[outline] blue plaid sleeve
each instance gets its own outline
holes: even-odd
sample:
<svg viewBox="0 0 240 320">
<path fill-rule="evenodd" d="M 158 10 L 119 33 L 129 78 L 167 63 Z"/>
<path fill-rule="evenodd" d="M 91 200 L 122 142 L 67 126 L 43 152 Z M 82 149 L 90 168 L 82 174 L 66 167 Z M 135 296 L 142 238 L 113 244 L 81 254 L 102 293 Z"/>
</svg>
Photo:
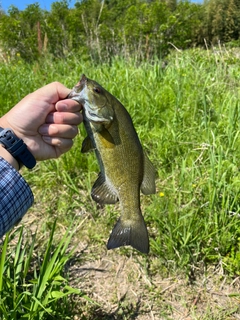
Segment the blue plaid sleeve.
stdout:
<svg viewBox="0 0 240 320">
<path fill-rule="evenodd" d="M 8 231 L 20 220 L 30 207 L 32 205 L 34 198 L 31 190 L 29 186 L 19 172 L 13 168 L 10 164 L 0 157 L 0 238 Z"/>
</svg>

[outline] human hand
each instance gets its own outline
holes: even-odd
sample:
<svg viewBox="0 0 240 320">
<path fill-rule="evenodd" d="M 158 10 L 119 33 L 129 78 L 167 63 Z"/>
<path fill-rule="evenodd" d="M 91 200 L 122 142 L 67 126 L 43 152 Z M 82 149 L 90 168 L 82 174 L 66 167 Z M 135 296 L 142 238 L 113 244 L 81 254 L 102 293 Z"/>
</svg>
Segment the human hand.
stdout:
<svg viewBox="0 0 240 320">
<path fill-rule="evenodd" d="M 52 158 L 56 158 L 70 149 L 73 144 L 73 139 L 78 133 L 78 126 L 82 121 L 82 114 L 80 113 L 82 106 L 74 100 L 66 99 L 67 96 L 71 90 L 67 88 L 62 84 L 58 82 L 53 82 L 39 89 L 23 98 L 21 101 L 0 119 L 0 127 L 7 128 L 11 128 L 17 136 L 23 140 L 26 144 L 36 160 L 44 160 Z"/>
</svg>

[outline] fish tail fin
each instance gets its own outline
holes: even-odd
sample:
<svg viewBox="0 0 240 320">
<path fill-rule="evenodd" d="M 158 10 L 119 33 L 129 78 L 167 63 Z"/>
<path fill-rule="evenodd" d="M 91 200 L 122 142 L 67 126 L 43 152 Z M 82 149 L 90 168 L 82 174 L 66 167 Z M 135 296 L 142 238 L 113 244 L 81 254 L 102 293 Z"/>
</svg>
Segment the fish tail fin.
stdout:
<svg viewBox="0 0 240 320">
<path fill-rule="evenodd" d="M 147 254 L 149 251 L 149 240 L 148 233 L 143 217 L 140 215 L 138 220 L 128 221 L 130 220 L 124 221 L 120 217 L 113 229 L 107 244 L 107 249 L 112 249 L 117 248 L 121 246 L 125 246 L 129 245 L 141 252 Z"/>
</svg>

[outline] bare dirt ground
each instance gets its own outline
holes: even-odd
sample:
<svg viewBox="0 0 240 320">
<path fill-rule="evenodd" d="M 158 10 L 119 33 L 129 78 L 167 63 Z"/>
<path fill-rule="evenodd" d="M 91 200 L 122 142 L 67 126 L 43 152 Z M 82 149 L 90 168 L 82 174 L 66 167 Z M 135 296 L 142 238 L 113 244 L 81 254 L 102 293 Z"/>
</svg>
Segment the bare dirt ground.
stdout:
<svg viewBox="0 0 240 320">
<path fill-rule="evenodd" d="M 187 276 L 185 271 L 180 274 L 178 269 L 174 272 L 172 267 L 168 268 L 161 263 L 158 258 L 144 256 L 131 249 L 125 249 L 107 250 L 102 240 L 94 244 L 89 233 L 89 220 L 84 221 L 79 226 L 82 234 L 74 236 L 72 245 L 77 244 L 75 255 L 66 267 L 71 286 L 81 289 L 83 293 L 93 301 L 76 297 L 75 315 L 71 320 L 126 320 L 130 319 L 143 320 L 240 320 L 240 277 L 231 278 L 225 274 L 221 262 L 216 266 L 210 266 L 207 270 L 194 268 L 193 275 Z M 39 207 L 35 206 L 33 212 L 26 215 L 22 221 L 26 228 L 34 233 L 37 225 L 41 226 L 41 215 L 35 213 Z M 66 227 L 59 222 L 59 233 L 55 237 L 65 233 Z M 96 225 L 93 233 L 97 232 Z"/>
<path fill-rule="evenodd" d="M 190 284 L 188 279 L 176 275 L 172 277 L 161 277 L 161 271 L 157 272 L 157 261 L 151 260 L 150 265 L 146 265 L 146 258 L 137 255 L 123 256 L 118 250 L 110 251 L 105 251 L 100 254 L 98 248 L 98 254 L 94 256 L 94 248 L 87 248 L 79 255 L 84 259 L 84 263 L 78 262 L 73 262 L 69 269 L 72 285 L 81 289 L 99 305 L 94 305 L 87 303 L 84 313 L 86 319 L 122 319 L 159 320 L 166 319 L 170 320 L 217 319 L 227 320 L 240 319 L 240 279 L 236 278 L 229 283 L 224 275 L 220 265 L 216 268 L 207 270 L 206 274 L 199 277 Z M 82 313 L 75 316 L 73 320 L 82 319 Z"/>
<path fill-rule="evenodd" d="M 80 242 L 78 237 L 72 240 L 77 246 L 74 257 L 66 267 L 71 286 L 81 289 L 86 296 L 92 299 L 94 304 L 83 298 L 76 303 L 77 307 L 73 320 L 126 320 L 130 319 L 149 320 L 240 320 L 240 277 L 231 278 L 225 274 L 221 263 L 217 266 L 199 270 L 195 268 L 192 275 L 188 276 L 184 272 L 179 275 L 179 269 L 174 273 L 160 263 L 159 258 L 144 256 L 131 249 L 117 249 L 108 251 L 103 243 L 92 244 L 88 236 Z M 30 229 L 36 230 L 36 215 L 28 214 L 21 222 Z M 85 226 L 80 226 L 83 231 Z M 65 226 L 62 231 L 64 234 Z"/>
</svg>

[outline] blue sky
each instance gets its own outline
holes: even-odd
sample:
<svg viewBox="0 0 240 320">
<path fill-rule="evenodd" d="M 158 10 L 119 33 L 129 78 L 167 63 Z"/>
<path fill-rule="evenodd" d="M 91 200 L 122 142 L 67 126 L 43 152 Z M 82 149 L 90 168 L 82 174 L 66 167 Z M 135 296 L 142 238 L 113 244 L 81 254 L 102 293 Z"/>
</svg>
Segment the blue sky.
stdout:
<svg viewBox="0 0 240 320">
<path fill-rule="evenodd" d="M 12 5 L 16 6 L 19 10 L 23 10 L 29 5 L 38 2 L 41 8 L 43 9 L 50 10 L 51 6 L 51 3 L 58 1 L 56 0 L 17 0 L 0 0 L 0 5 L 5 12 L 6 10 L 6 13 L 10 5 Z M 73 6 L 75 2 L 75 0 L 71 0 L 70 3 Z"/>
<path fill-rule="evenodd" d="M 39 3 L 41 8 L 43 9 L 50 10 L 51 6 L 51 3 L 57 1 L 55 0 L 35 0 L 37 1 L 31 0 L 0 0 L 0 8 L 1 6 L 3 10 L 7 12 L 7 8 L 8 9 L 10 5 L 12 5 L 16 6 L 19 10 L 23 10 L 30 4 L 36 3 L 37 2 Z M 70 2 L 70 6 L 73 6 L 75 2 L 75 0 L 72 0 L 68 2 Z M 190 0 L 193 2 L 198 2 L 200 3 L 204 1 L 202 0 Z"/>
</svg>

